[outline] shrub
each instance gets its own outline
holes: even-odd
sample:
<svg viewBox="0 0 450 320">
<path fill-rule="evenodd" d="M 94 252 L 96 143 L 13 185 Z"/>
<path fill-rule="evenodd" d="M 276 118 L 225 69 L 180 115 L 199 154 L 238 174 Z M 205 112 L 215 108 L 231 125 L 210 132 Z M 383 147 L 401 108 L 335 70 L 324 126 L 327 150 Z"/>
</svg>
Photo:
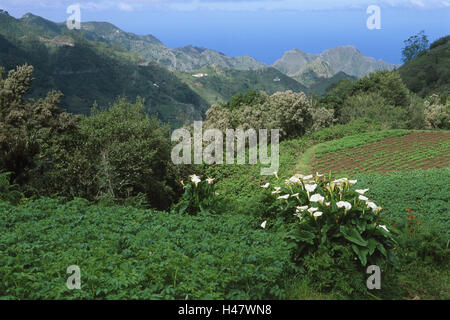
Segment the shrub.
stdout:
<svg viewBox="0 0 450 320">
<path fill-rule="evenodd" d="M 174 200 L 178 191 L 178 185 L 176 181 L 176 170 L 170 159 L 171 146 L 170 137 L 170 128 L 154 118 L 149 118 L 145 112 L 144 101 L 140 98 L 134 103 L 120 97 L 109 109 L 100 109 L 94 106 L 91 116 L 82 118 L 79 125 L 79 129 L 69 134 L 59 135 L 53 147 L 47 149 L 45 154 L 51 165 L 40 175 L 36 175 L 34 185 L 45 195 L 51 195 L 83 198 L 104 203 L 118 203 L 117 199 L 126 199 L 135 198 L 137 203 L 143 203 L 143 199 L 152 207 L 162 209 L 168 208 Z"/>
<path fill-rule="evenodd" d="M 296 263 L 303 267 L 310 278 L 315 279 L 325 288 L 331 289 L 336 285 L 340 289 L 349 294 L 354 291 L 365 292 L 365 282 L 361 280 L 365 270 L 361 267 L 374 264 L 384 268 L 396 267 L 398 260 L 394 252 L 396 241 L 386 226 L 382 224 L 384 220 L 379 211 L 383 209 L 363 195 L 369 190 L 354 190 L 353 185 L 357 182 L 346 178 L 335 180 L 320 174 L 307 176 L 298 174 L 285 181 L 285 186 L 275 187 L 271 193 L 275 198 L 274 207 L 278 207 L 278 213 L 290 226 L 286 237 L 296 245 L 293 251 L 293 258 Z M 335 274 L 346 272 L 347 276 L 339 276 L 340 281 L 336 282 Z M 359 278 L 358 282 L 352 281 L 356 286 L 346 283 L 355 276 Z"/>
<path fill-rule="evenodd" d="M 317 102 L 327 108 L 333 108 L 335 112 L 335 118 L 344 123 L 356 117 L 370 117 L 369 112 L 379 118 L 380 116 L 377 112 L 387 111 L 402 119 L 406 109 L 409 104 L 409 91 L 403 82 L 398 72 L 379 71 L 369 74 L 369 75 L 354 82 L 344 81 L 340 82 L 330 91 Z M 346 114 L 342 114 L 344 107 Z"/>
<path fill-rule="evenodd" d="M 240 96 L 234 99 L 229 103 L 222 106 L 214 105 L 206 112 L 206 126 L 210 128 L 215 128 L 224 131 L 227 129 L 253 129 L 257 130 L 262 129 L 280 129 L 280 134 L 284 138 L 300 136 L 306 133 L 312 125 L 312 116 L 309 109 L 310 105 L 309 101 L 304 93 L 295 93 L 290 90 L 285 92 L 278 92 L 270 96 L 262 92 L 255 98 L 253 94 L 247 100 Z"/>
<path fill-rule="evenodd" d="M 41 151 L 51 144 L 53 137 L 72 131 L 77 126 L 78 118 L 63 111 L 59 106 L 62 96 L 60 92 L 53 91 L 48 93 L 45 98 L 35 101 L 31 99 L 26 100 L 24 96 L 29 92 L 32 80 L 33 67 L 25 64 L 9 72 L 7 77 L 3 78 L 4 70 L 0 68 L 0 169 L 11 173 L 12 180 L 23 188 L 37 171 L 38 175 L 49 162 Z"/>
<path fill-rule="evenodd" d="M 438 95 L 432 95 L 425 103 L 424 117 L 428 129 L 450 129 L 450 104 L 440 104 L 439 97 Z"/>
<path fill-rule="evenodd" d="M 267 234 L 257 223 L 245 216 L 233 215 L 207 215 L 191 216 L 125 207 L 102 207 L 81 199 L 63 203 L 59 200 L 42 199 L 17 207 L 0 202 L 0 289 L 0 299 L 209 299 L 272 299 L 284 297 L 283 281 L 292 274 L 289 245 L 276 234 Z M 70 290 L 65 286 L 69 275 L 65 272 L 70 265 L 79 265 L 81 272 L 81 290 Z"/>
<path fill-rule="evenodd" d="M 387 127 L 396 129 L 406 127 L 407 120 L 409 115 L 406 109 L 389 105 L 387 100 L 378 93 L 365 93 L 352 96 L 347 99 L 341 111 L 341 116 L 340 120 L 342 124 L 360 118 L 366 118 L 373 119 L 373 121 L 385 124 Z"/>
<path fill-rule="evenodd" d="M 334 110 L 325 108 L 324 107 L 321 107 L 317 108 L 311 108 L 310 111 L 312 118 L 312 126 L 309 131 L 314 132 L 319 130 L 325 128 L 331 127 L 334 123 L 335 122 L 334 115 Z"/>
<path fill-rule="evenodd" d="M 15 205 L 19 203 L 23 197 L 23 194 L 17 190 L 18 185 L 11 185 L 9 179 L 9 175 L 12 173 L 0 173 L 0 200 L 9 202 Z"/>
<path fill-rule="evenodd" d="M 356 135 L 362 133 L 377 131 L 381 130 L 381 125 L 371 119 L 365 118 L 354 120 L 344 125 L 340 124 L 327 128 L 325 128 L 311 134 L 311 138 L 313 139 L 315 143 L 320 143 L 337 139 L 343 138 L 343 137 Z"/>
</svg>

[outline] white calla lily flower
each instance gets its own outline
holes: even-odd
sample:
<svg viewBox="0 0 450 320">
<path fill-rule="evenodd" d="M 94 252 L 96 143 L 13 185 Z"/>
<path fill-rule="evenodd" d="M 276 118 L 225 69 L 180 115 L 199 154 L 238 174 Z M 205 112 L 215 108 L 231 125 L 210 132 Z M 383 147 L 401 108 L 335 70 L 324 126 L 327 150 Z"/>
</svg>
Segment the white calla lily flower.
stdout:
<svg viewBox="0 0 450 320">
<path fill-rule="evenodd" d="M 292 176 L 289 180 L 290 182 L 294 184 L 299 183 L 301 182 L 299 178 L 295 176 Z"/>
<path fill-rule="evenodd" d="M 368 208 L 372 209 L 373 212 L 377 212 L 377 211 L 381 210 L 381 207 L 379 207 L 373 202 L 369 201 L 366 203 Z"/>
<path fill-rule="evenodd" d="M 307 211 L 311 213 L 313 213 L 319 210 L 317 209 L 319 208 L 312 207 L 307 210 Z"/>
<path fill-rule="evenodd" d="M 314 217 L 317 217 L 315 218 L 322 216 L 323 214 L 323 212 L 319 211 L 318 211 L 314 213 Z"/>
<path fill-rule="evenodd" d="M 305 184 L 305 188 L 307 192 L 314 192 L 316 190 L 317 186 L 317 184 L 309 185 L 311 184 Z"/>
<path fill-rule="evenodd" d="M 315 194 L 311 196 L 310 199 L 311 202 L 316 202 L 323 203 L 323 202 L 325 199 L 322 195 L 318 194 Z"/>
<path fill-rule="evenodd" d="M 196 185 L 201 182 L 201 181 L 200 177 L 194 174 L 195 175 L 191 175 L 190 177 L 192 182 L 196 184 L 194 185 Z"/>
<path fill-rule="evenodd" d="M 359 190 L 355 190 L 355 192 L 361 195 L 364 195 L 367 191 L 368 193 L 369 189 L 357 189 Z"/>
<path fill-rule="evenodd" d="M 340 201 L 336 203 L 337 207 L 340 208 L 344 207 L 345 209 L 345 211 L 349 211 L 352 207 L 352 205 L 348 202 L 344 201 Z"/>
</svg>

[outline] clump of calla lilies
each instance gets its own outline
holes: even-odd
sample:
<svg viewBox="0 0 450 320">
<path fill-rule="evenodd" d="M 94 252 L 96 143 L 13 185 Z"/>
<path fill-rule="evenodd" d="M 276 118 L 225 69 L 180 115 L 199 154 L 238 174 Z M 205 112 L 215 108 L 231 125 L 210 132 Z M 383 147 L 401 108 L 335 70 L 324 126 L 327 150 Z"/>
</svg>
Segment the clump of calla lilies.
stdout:
<svg viewBox="0 0 450 320">
<path fill-rule="evenodd" d="M 260 187 L 271 193 L 279 213 L 285 221 L 295 224 L 286 237 L 298 243 L 299 255 L 306 250 L 315 250 L 321 245 L 328 245 L 332 242 L 336 244 L 351 247 L 362 265 L 366 265 L 368 260 L 390 259 L 395 242 L 387 226 L 382 223 L 383 219 L 381 213 L 383 208 L 377 205 L 374 200 L 369 198 L 369 189 L 356 189 L 357 180 L 352 180 L 347 178 L 333 179 L 331 173 L 327 175 L 317 173 L 309 175 L 296 174 L 282 183 L 275 172 L 277 180 L 277 185 L 265 184 Z M 270 224 L 266 219 L 260 227 L 266 228 Z"/>
</svg>

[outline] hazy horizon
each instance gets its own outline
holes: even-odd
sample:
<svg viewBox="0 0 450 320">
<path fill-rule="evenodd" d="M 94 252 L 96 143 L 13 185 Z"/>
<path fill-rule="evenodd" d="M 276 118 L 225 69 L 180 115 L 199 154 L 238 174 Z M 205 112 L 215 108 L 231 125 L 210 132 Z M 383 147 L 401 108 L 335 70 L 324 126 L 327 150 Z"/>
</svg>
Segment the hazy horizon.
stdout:
<svg viewBox="0 0 450 320">
<path fill-rule="evenodd" d="M 325 50 L 346 45 L 353 45 L 365 55 L 397 65 L 402 63 L 401 56 L 403 41 L 424 29 L 431 42 L 450 33 L 450 24 L 444 22 L 450 20 L 450 4 L 446 1 L 399 1 L 395 6 L 386 1 L 378 1 L 381 8 L 381 29 L 369 30 L 365 24 L 370 14 L 366 13 L 367 5 L 375 2 L 344 0 L 339 7 L 333 9 L 330 1 L 318 1 L 315 6 L 311 4 L 302 9 L 295 7 L 291 0 L 268 1 L 240 1 L 236 0 L 220 1 L 159 1 L 157 6 L 154 1 L 135 0 L 130 2 L 110 1 L 92 2 L 80 1 L 82 12 L 82 22 L 94 21 L 109 22 L 125 31 L 141 35 L 152 34 L 170 48 L 175 48 L 189 45 L 216 50 L 232 57 L 241 56 L 251 56 L 269 66 L 282 57 L 285 51 L 295 48 L 313 54 L 321 53 Z M 35 3 L 25 0 L 14 0 L 5 5 L 0 1 L 0 7 L 9 12 L 12 16 L 19 18 L 29 12 L 55 22 L 65 21 L 69 15 L 65 12 L 71 1 L 50 2 L 45 0 Z"/>
</svg>

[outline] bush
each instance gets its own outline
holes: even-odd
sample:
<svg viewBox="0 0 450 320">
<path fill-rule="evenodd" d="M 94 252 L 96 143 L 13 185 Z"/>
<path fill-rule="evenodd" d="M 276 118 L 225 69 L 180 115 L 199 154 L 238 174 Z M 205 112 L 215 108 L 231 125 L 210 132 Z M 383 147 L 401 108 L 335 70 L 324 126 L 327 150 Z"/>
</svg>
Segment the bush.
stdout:
<svg viewBox="0 0 450 320">
<path fill-rule="evenodd" d="M 378 113 L 387 111 L 392 115 L 404 122 L 407 115 L 406 110 L 410 103 L 410 93 L 397 72 L 383 71 L 377 71 L 369 75 L 354 82 L 346 81 L 339 82 L 336 86 L 318 101 L 321 106 L 334 109 L 335 114 L 334 117 L 341 123 L 345 123 L 353 119 L 360 117 L 370 117 L 375 114 L 377 120 L 383 117 L 389 121 L 389 117 Z"/>
<path fill-rule="evenodd" d="M 450 104 L 440 104 L 439 96 L 433 94 L 425 103 L 424 118 L 428 129 L 450 129 Z"/>
<path fill-rule="evenodd" d="M 311 108 L 310 111 L 312 118 L 312 126 L 310 130 L 308 131 L 314 132 L 319 130 L 325 128 L 331 127 L 334 123 L 335 122 L 334 115 L 334 110 L 325 108 L 324 107 L 320 107 L 318 108 Z"/>
<path fill-rule="evenodd" d="M 282 240 L 278 234 L 268 234 L 257 223 L 245 216 L 231 215 L 214 216 L 210 215 L 191 216 L 122 207 L 100 207 L 79 199 L 64 204 L 59 200 L 42 199 L 17 207 L 0 202 L 0 284 L 0 299 L 209 299 L 271 299 L 284 297 L 283 281 L 291 274 L 290 252 L 288 244 Z M 68 290 L 66 283 L 69 276 L 66 271 L 72 264 L 81 268 L 81 290 Z"/>
<path fill-rule="evenodd" d="M 178 202 L 174 207 L 174 211 L 181 214 L 188 213 L 186 214 L 194 215 L 200 213 L 216 213 L 217 206 L 217 202 L 215 190 L 213 183 L 214 179 L 209 178 L 203 181 L 195 174 L 190 176 L 191 181 L 185 185 L 183 181 L 181 182 L 184 187 L 184 193 Z"/>
<path fill-rule="evenodd" d="M 32 80 L 33 67 L 25 64 L 9 72 L 7 77 L 3 78 L 4 69 L 0 68 L 0 170 L 11 172 L 11 178 L 13 182 L 18 184 L 23 188 L 30 180 L 35 173 L 39 174 L 48 162 L 42 151 L 50 144 L 54 136 L 58 136 L 74 130 L 77 126 L 78 118 L 63 111 L 59 106 L 62 97 L 61 93 L 53 91 L 48 93 L 45 98 L 35 101 L 31 99 L 26 100 L 24 96 L 29 92 Z"/>
<path fill-rule="evenodd" d="M 284 222 L 290 225 L 286 237 L 295 244 L 293 255 L 294 261 L 303 268 L 309 277 L 318 281 L 323 288 L 344 290 L 348 295 L 355 290 L 362 294 L 367 290 L 363 281 L 364 267 L 368 265 L 377 265 L 385 268 L 398 267 L 398 260 L 394 252 L 397 243 L 386 225 L 382 225 L 384 219 L 380 214 L 381 208 L 363 195 L 369 190 L 354 190 L 353 185 L 357 182 L 344 178 L 335 180 L 320 174 L 307 176 L 298 174 L 285 181 L 285 186 L 275 187 L 271 193 L 276 198 L 273 207 L 278 209 L 278 216 L 283 217 Z M 355 276 L 360 280 L 350 282 L 359 285 L 353 286 L 347 282 Z M 338 277 L 341 281 L 336 281 L 335 275 L 345 271 L 345 276 Z"/>
<path fill-rule="evenodd" d="M 19 203 L 23 197 L 23 194 L 17 190 L 18 185 L 11 185 L 9 179 L 9 177 L 11 173 L 0 173 L 0 200 L 9 202 L 15 205 Z"/>
<path fill-rule="evenodd" d="M 304 135 L 312 126 L 312 116 L 309 109 L 310 102 L 304 93 L 295 93 L 290 90 L 285 92 L 278 92 L 270 96 L 262 92 L 256 97 L 253 92 L 248 93 L 249 97 L 245 98 L 240 95 L 236 98 L 233 98 L 229 103 L 222 106 L 214 105 L 206 112 L 206 126 L 210 128 L 215 128 L 224 131 L 227 129 L 253 129 L 257 130 L 262 129 L 280 129 L 280 134 L 282 138 L 292 137 Z"/>
<path fill-rule="evenodd" d="M 344 125 L 340 124 L 327 128 L 325 128 L 311 134 L 311 138 L 313 139 L 315 143 L 320 143 L 342 138 L 347 136 L 351 136 L 363 133 L 377 131 L 381 130 L 381 125 L 375 122 L 371 119 L 365 118 L 354 120 Z"/>
<path fill-rule="evenodd" d="M 161 209 L 166 209 L 172 204 L 178 192 L 178 185 L 176 181 L 176 171 L 170 157 L 171 148 L 170 135 L 170 128 L 154 118 L 150 119 L 146 114 L 143 99 L 138 99 L 134 104 L 124 98 L 120 98 L 108 109 L 99 109 L 94 105 L 91 116 L 82 118 L 78 130 L 68 134 L 58 136 L 53 148 L 46 149 L 46 157 L 51 160 L 51 165 L 40 175 L 36 175 L 34 184 L 37 189 L 46 190 L 41 194 L 74 197 L 79 197 L 106 203 L 117 203 L 116 199 L 128 199 L 133 198 L 142 203 L 142 195 L 150 206 Z M 38 185 L 45 185 L 44 189 Z"/>
<path fill-rule="evenodd" d="M 361 118 L 366 118 L 373 119 L 373 121 L 385 124 L 387 127 L 397 129 L 406 127 L 406 123 L 408 118 L 408 113 L 406 109 L 389 105 L 387 100 L 377 93 L 365 93 L 352 96 L 347 99 L 341 111 L 340 123 L 344 123 Z"/>
</svg>

